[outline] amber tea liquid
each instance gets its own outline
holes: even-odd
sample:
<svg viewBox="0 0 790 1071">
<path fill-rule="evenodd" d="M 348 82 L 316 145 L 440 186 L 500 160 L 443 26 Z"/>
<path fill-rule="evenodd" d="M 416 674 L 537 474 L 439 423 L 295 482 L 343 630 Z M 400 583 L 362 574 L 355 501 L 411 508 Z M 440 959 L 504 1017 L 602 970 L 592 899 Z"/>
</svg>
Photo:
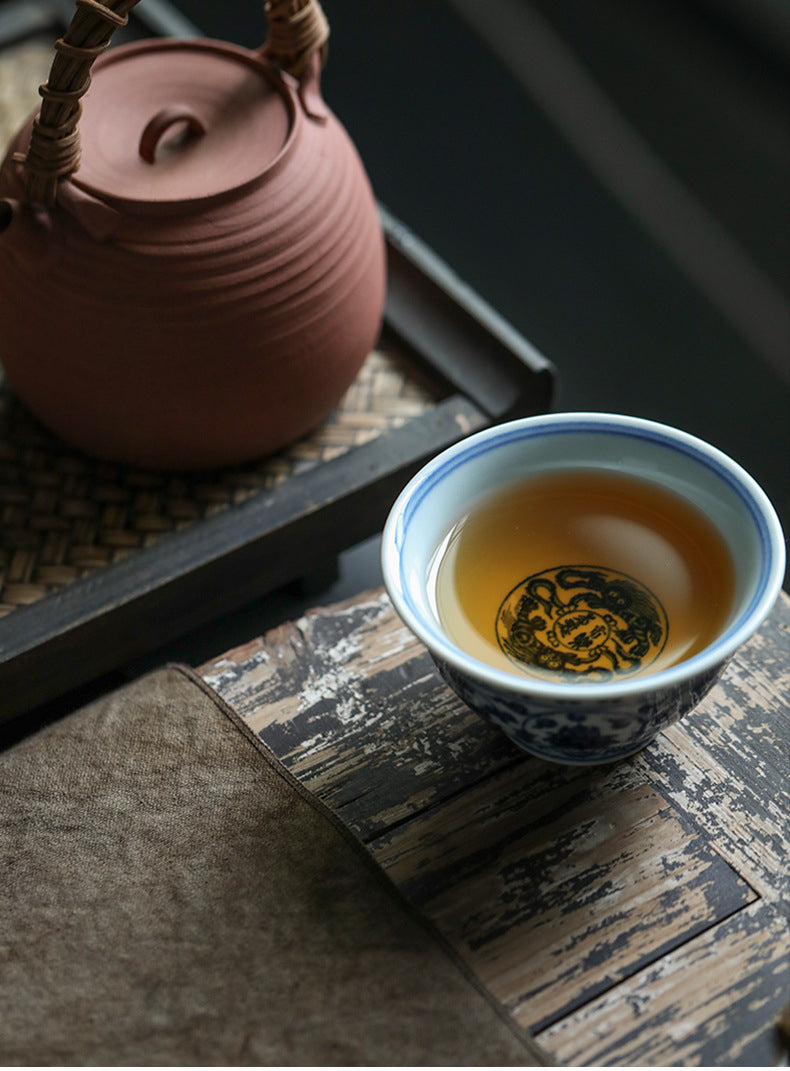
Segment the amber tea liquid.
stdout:
<svg viewBox="0 0 790 1071">
<path fill-rule="evenodd" d="M 734 565 L 723 538 L 702 512 L 678 496 L 646 481 L 605 471 L 574 470 L 538 476 L 496 492 L 475 506 L 452 530 L 437 553 L 430 575 L 438 616 L 451 638 L 470 654 L 497 667 L 545 679 L 593 682 L 656 672 L 693 655 L 714 640 L 731 610 L 735 585 Z"/>
</svg>

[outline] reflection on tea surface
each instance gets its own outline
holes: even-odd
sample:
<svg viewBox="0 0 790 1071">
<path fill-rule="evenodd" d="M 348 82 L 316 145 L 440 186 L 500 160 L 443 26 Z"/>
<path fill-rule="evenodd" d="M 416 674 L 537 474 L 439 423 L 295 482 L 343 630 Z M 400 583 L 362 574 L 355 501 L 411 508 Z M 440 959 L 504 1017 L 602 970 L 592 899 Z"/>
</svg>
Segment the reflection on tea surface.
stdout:
<svg viewBox="0 0 790 1071">
<path fill-rule="evenodd" d="M 541 475 L 496 492 L 475 505 L 445 538 L 430 571 L 438 618 L 453 641 L 470 654 L 497 667 L 542 678 L 592 682 L 657 671 L 697 653 L 716 638 L 731 609 L 735 585 L 733 562 L 724 540 L 708 519 L 688 501 L 651 483 L 608 471 L 576 470 Z"/>
</svg>

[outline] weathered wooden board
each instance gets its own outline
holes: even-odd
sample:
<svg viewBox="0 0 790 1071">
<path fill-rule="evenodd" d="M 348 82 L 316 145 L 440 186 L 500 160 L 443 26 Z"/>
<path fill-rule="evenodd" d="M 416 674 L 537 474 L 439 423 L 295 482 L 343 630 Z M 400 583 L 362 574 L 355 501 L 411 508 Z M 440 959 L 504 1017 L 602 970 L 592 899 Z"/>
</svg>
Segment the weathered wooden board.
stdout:
<svg viewBox="0 0 790 1071">
<path fill-rule="evenodd" d="M 537 1036 L 561 1066 L 591 1065 L 650 1066 L 772 1066 L 782 1057 L 777 1033 L 764 1025 L 773 1021 L 790 1000 L 790 978 L 788 974 L 788 921 L 768 904 L 761 900 L 704 932 Z"/>
<path fill-rule="evenodd" d="M 706 838 L 685 823 L 639 774 L 624 764 L 605 772 L 588 773 L 535 798 L 532 786 L 523 786 L 523 770 L 512 769 L 458 796 L 371 845 L 376 858 L 398 884 L 446 934 L 487 987 L 527 1027 L 536 1032 L 755 899 L 756 894 L 715 852 Z"/>
<path fill-rule="evenodd" d="M 200 670 L 298 776 L 354 829 L 387 872 L 456 945 L 488 989 L 565 1064 L 758 1063 L 773 1046 L 774 1025 L 789 997 L 786 900 L 789 837 L 787 788 L 790 599 L 783 595 L 763 629 L 736 655 L 725 677 L 698 709 L 640 754 L 614 766 L 584 769 L 554 765 L 526 756 L 454 698 L 439 678 L 428 656 L 394 615 L 383 592 L 377 591 L 303 617 L 218 658 Z"/>
<path fill-rule="evenodd" d="M 716 834 L 716 848 L 760 893 L 790 913 L 790 703 L 790 599 L 783 593 L 764 625 L 736 655 L 716 688 L 691 715 L 663 735 L 660 747 L 648 749 L 633 760 L 636 766 L 645 770 L 659 791 L 677 808 Z"/>
<path fill-rule="evenodd" d="M 325 611 L 319 610 L 287 624 L 201 668 L 202 675 L 250 724 L 300 780 L 332 807 L 361 838 L 366 840 L 507 764 L 530 762 L 503 735 L 457 702 L 437 675 L 430 658 L 395 615 L 380 591 Z"/>
</svg>

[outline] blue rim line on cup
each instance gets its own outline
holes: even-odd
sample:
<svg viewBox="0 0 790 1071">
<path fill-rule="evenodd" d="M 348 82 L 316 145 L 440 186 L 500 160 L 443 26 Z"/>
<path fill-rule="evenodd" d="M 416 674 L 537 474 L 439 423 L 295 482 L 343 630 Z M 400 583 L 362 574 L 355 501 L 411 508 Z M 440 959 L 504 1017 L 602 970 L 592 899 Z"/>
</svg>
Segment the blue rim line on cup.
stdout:
<svg viewBox="0 0 790 1071">
<path fill-rule="evenodd" d="M 397 610 L 411 630 L 438 656 L 464 673 L 472 667 L 479 678 L 494 686 L 500 684 L 532 696 L 582 699 L 587 695 L 598 700 L 642 693 L 648 688 L 667 688 L 723 663 L 748 639 L 771 608 L 781 588 L 785 559 L 784 536 L 772 505 L 760 486 L 743 468 L 717 448 L 681 430 L 641 418 L 592 413 L 563 413 L 522 419 L 484 429 L 451 446 L 431 460 L 406 485 L 394 503 L 384 529 L 382 544 L 382 565 L 386 584 Z M 400 553 L 408 527 L 425 496 L 452 473 L 482 455 L 503 445 L 543 436 L 581 433 L 614 435 L 652 442 L 693 459 L 726 483 L 746 507 L 758 533 L 763 552 L 760 574 L 751 600 L 719 638 L 701 652 L 651 676 L 611 683 L 551 682 L 508 674 L 466 654 L 446 638 L 437 625 L 428 624 L 415 606 L 400 568 Z"/>
</svg>

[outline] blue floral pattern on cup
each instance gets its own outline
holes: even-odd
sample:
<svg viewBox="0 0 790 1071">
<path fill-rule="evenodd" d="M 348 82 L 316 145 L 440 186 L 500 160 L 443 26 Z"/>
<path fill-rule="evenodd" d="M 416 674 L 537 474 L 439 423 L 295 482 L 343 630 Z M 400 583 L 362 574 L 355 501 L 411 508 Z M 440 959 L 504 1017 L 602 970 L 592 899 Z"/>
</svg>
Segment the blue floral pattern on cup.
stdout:
<svg viewBox="0 0 790 1071">
<path fill-rule="evenodd" d="M 462 701 L 479 715 L 500 728 L 520 747 L 541 758 L 567 764 L 607 763 L 627 757 L 648 745 L 658 733 L 675 723 L 686 711 L 700 702 L 720 677 L 727 663 L 721 664 L 689 681 L 680 695 L 675 688 L 658 689 L 646 696 L 628 697 L 596 703 L 585 699 L 547 700 L 506 693 L 455 669 L 432 654 L 440 675 Z"/>
</svg>

